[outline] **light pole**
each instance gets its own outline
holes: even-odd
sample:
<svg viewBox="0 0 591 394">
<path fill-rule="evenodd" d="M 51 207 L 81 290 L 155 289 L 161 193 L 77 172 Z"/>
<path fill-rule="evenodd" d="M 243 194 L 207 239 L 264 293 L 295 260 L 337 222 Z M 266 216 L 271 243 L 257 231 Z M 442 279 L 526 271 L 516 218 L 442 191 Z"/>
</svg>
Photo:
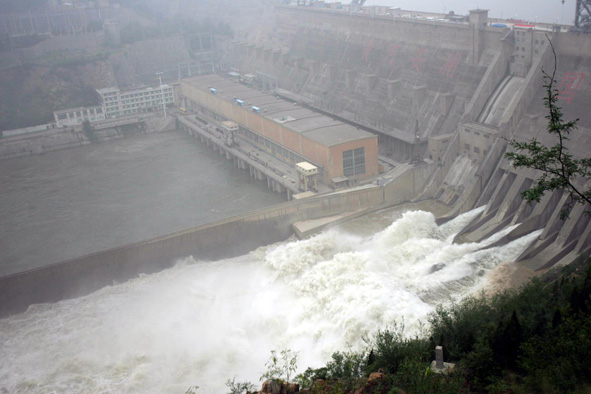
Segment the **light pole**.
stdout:
<svg viewBox="0 0 591 394">
<path fill-rule="evenodd" d="M 159 84 L 160 89 L 162 104 L 163 105 L 164 117 L 167 117 L 166 108 L 163 90 L 162 89 L 162 72 L 157 72 L 156 74 L 157 76 L 158 74 L 160 86 Z"/>
</svg>

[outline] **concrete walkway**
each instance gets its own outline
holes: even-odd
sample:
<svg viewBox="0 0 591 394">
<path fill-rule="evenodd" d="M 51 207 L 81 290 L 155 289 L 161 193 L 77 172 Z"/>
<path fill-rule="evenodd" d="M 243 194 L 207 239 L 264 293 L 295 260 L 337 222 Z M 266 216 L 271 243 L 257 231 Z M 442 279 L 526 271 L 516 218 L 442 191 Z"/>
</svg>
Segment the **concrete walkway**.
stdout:
<svg viewBox="0 0 591 394">
<path fill-rule="evenodd" d="M 259 147 L 255 145 L 238 133 L 236 135 L 238 144 L 233 146 L 229 146 L 225 143 L 223 133 L 216 131 L 216 128 L 222 129 L 221 125 L 215 123 L 210 120 L 208 125 L 203 125 L 196 122 L 193 115 L 179 116 L 185 125 L 188 125 L 195 130 L 207 135 L 216 145 L 222 146 L 225 151 L 230 152 L 234 157 L 239 157 L 250 165 L 255 166 L 267 175 L 275 178 L 280 177 L 282 185 L 295 191 L 299 191 L 299 176 L 295 168 L 289 164 L 278 159 Z M 323 193 L 333 191 L 329 186 L 318 182 L 318 193 Z"/>
</svg>

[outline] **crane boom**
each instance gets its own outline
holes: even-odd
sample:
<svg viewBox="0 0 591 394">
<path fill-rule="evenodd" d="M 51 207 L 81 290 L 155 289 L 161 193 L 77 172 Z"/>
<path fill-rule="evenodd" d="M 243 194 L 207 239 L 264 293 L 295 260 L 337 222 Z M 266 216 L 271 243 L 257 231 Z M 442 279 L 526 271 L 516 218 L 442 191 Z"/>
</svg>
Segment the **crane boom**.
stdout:
<svg viewBox="0 0 591 394">
<path fill-rule="evenodd" d="M 574 30 L 580 32 L 587 33 L 591 33 L 591 0 L 577 0 L 576 3 Z"/>
</svg>

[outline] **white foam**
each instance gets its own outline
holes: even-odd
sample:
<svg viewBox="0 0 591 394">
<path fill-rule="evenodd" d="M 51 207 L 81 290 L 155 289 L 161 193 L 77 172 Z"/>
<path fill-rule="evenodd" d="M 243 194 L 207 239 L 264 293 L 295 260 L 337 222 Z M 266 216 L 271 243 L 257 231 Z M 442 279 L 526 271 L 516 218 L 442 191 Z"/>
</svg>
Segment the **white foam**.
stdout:
<svg viewBox="0 0 591 394">
<path fill-rule="evenodd" d="M 12 392 L 130 392 L 179 393 L 194 385 L 201 387 L 199 392 L 225 393 L 224 381 L 235 376 L 238 381 L 251 381 L 258 384 L 270 351 L 288 348 L 301 353 L 298 364 L 301 368 L 321 366 L 334 351 L 362 347 L 362 336 L 403 320 L 409 334 L 417 331 L 438 303 L 459 298 L 486 285 L 486 273 L 502 262 L 512 261 L 538 234 L 532 234 L 502 247 L 483 249 L 510 231 L 504 231 L 483 242 L 459 245 L 451 243 L 452 237 L 478 213 L 472 212 L 438 227 L 432 214 L 424 212 L 407 212 L 386 229 L 366 238 L 331 229 L 306 240 L 287 242 L 260 249 L 248 255 L 216 262 L 201 262 L 189 257 L 168 270 L 104 289 L 85 297 L 53 304 L 32 306 L 26 313 L 0 320 L 0 387 Z"/>
</svg>

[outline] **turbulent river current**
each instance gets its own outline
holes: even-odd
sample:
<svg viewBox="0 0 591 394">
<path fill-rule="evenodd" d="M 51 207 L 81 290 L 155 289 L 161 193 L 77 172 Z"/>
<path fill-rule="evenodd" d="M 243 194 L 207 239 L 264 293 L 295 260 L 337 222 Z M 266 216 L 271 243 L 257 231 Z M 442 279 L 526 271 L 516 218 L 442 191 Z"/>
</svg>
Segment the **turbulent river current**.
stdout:
<svg viewBox="0 0 591 394">
<path fill-rule="evenodd" d="M 453 236 L 480 211 L 474 210 L 438 227 L 433 214 L 422 211 L 382 211 L 378 220 L 389 224 L 372 232 L 354 231 L 355 225 L 326 231 L 303 241 L 292 240 L 258 249 L 246 255 L 221 261 L 201 261 L 198 256 L 188 257 L 167 270 L 103 289 L 85 297 L 56 303 L 31 306 L 27 312 L 0 320 L 0 392 L 65 393 L 95 392 L 116 393 L 182 393 L 195 384 L 202 393 L 225 393 L 225 380 L 249 381 L 258 384 L 271 350 L 289 349 L 299 352 L 298 364 L 300 370 L 323 365 L 334 351 L 361 348 L 364 343 L 362 338 L 394 324 L 404 324 L 407 335 L 417 332 L 437 306 L 489 287 L 498 266 L 510 264 L 539 234 L 533 233 L 501 247 L 488 247 L 507 232 L 499 233 L 480 243 L 453 244 Z"/>
</svg>

